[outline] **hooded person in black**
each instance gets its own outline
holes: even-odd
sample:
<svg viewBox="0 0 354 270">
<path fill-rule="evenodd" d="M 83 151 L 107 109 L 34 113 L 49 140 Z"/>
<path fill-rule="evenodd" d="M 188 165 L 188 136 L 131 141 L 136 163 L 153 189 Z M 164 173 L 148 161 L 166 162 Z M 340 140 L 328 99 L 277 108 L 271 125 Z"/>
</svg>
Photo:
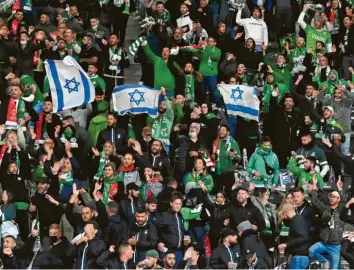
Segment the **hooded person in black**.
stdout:
<svg viewBox="0 0 354 270">
<path fill-rule="evenodd" d="M 64 268 L 64 266 L 63 261 L 56 256 L 51 252 L 51 245 L 52 243 L 50 238 L 46 236 L 43 239 L 41 247 L 42 250 L 36 255 L 36 257 L 33 262 L 33 269 L 60 269 Z"/>
<path fill-rule="evenodd" d="M 126 223 L 118 214 L 119 207 L 117 202 L 113 201 L 112 201 L 108 203 L 107 207 L 108 221 L 108 225 L 105 232 L 105 241 L 108 246 L 112 245 L 117 246 L 127 241 L 128 240 L 128 236 L 126 232 L 128 231 L 128 228 Z"/>
<path fill-rule="evenodd" d="M 257 255 L 258 258 L 262 258 L 268 265 L 269 269 L 272 264 L 265 245 L 262 241 L 258 235 L 257 231 L 256 231 L 252 228 L 252 224 L 248 221 L 243 221 L 245 222 L 240 223 L 237 227 L 239 234 L 239 241 L 241 245 L 241 250 L 242 254 L 244 254 L 246 250 L 251 249 L 255 251 Z"/>
<path fill-rule="evenodd" d="M 216 47 L 218 47 L 221 51 L 221 56 L 220 63 L 221 63 L 225 56 L 225 53 L 230 52 L 231 48 L 234 43 L 234 42 L 231 37 L 230 37 L 226 31 L 226 26 L 225 22 L 220 22 L 218 25 L 216 33 Z"/>
</svg>

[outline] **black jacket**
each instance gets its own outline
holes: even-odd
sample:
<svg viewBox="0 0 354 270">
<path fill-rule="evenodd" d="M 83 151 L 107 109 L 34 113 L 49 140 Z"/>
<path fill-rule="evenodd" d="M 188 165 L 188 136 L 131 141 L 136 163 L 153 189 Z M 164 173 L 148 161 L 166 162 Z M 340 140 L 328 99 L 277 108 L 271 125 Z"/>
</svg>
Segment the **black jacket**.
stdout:
<svg viewBox="0 0 354 270">
<path fill-rule="evenodd" d="M 75 253 L 75 247 L 70 243 L 66 237 L 61 237 L 61 242 L 55 245 L 52 245 L 51 249 L 51 253 L 63 262 L 63 268 L 68 269 L 72 267 L 74 261 Z"/>
<path fill-rule="evenodd" d="M 83 232 L 83 230 L 86 224 L 82 219 L 81 215 L 73 213 L 73 209 L 74 205 L 70 203 L 67 203 L 65 210 L 65 214 L 67 219 L 70 224 L 74 229 L 75 233 L 74 235 L 76 235 Z M 101 230 L 104 231 L 108 224 L 108 217 L 105 206 L 101 200 L 97 201 L 96 202 L 96 206 L 98 215 L 95 219 L 99 225 Z"/>
<path fill-rule="evenodd" d="M 95 269 L 99 268 L 99 266 L 96 262 L 96 261 L 101 254 L 106 250 L 106 246 L 104 241 L 96 237 L 93 239 L 88 241 L 88 243 L 84 242 L 77 246 L 76 259 L 73 269 Z M 81 264 L 82 265 L 83 263 L 84 267 L 82 268 Z"/>
<path fill-rule="evenodd" d="M 347 44 L 345 47 L 345 52 L 342 52 L 342 55 L 345 56 L 353 55 L 354 53 L 354 26 L 352 25 L 349 30 Z M 346 29 L 344 26 L 340 29 L 339 33 L 339 37 L 340 43 L 345 44 L 344 38 L 346 33 Z"/>
<path fill-rule="evenodd" d="M 240 223 L 244 221 L 248 221 L 252 224 L 257 226 L 259 232 L 263 231 L 265 228 L 265 222 L 263 217 L 259 209 L 252 203 L 250 199 L 249 199 L 244 207 L 237 202 L 231 204 L 226 213 L 225 216 L 230 219 L 230 226 L 233 230 L 237 231 L 237 227 Z"/>
<path fill-rule="evenodd" d="M 128 240 L 128 233 L 127 235 L 128 228 L 126 222 L 118 215 L 108 216 L 108 225 L 105 232 L 105 241 L 107 245 L 107 246 L 114 245 L 117 247 Z"/>
<path fill-rule="evenodd" d="M 0 106 L 0 125 L 1 125 L 6 123 L 7 111 L 8 111 L 9 99 L 4 101 L 3 101 Z M 31 117 L 31 121 L 36 122 L 38 119 L 38 114 L 35 112 L 31 103 L 24 101 L 26 109 L 26 111 Z"/>
<path fill-rule="evenodd" d="M 241 256 L 241 251 L 239 245 L 235 245 L 235 246 L 229 248 L 224 245 L 224 244 L 220 243 L 213 251 L 210 259 L 209 266 L 214 269 L 228 269 L 228 263 L 230 262 L 239 263 L 239 259 Z M 232 255 L 232 259 L 231 257 L 230 255 Z"/>
<path fill-rule="evenodd" d="M 155 248 L 158 242 L 157 228 L 156 227 L 151 221 L 148 221 L 145 225 L 141 226 L 140 226 L 136 223 L 132 224 L 132 225 L 129 232 L 129 238 L 136 236 L 137 241 L 137 245 L 135 247 L 135 251 L 133 260 L 136 264 L 137 263 L 145 259 L 145 255 L 148 250 L 153 249 Z"/>
<path fill-rule="evenodd" d="M 262 258 L 268 265 L 268 269 L 272 265 L 271 260 L 268 254 L 268 252 L 265 245 L 262 241 L 258 235 L 258 233 L 252 229 L 250 229 L 243 232 L 240 239 L 241 245 L 241 249 L 242 255 L 248 249 L 253 249 L 256 253 L 258 258 Z"/>
<path fill-rule="evenodd" d="M 143 155 L 137 155 L 137 158 L 139 163 L 143 168 L 148 167 L 152 167 L 156 171 L 160 171 L 164 181 L 168 180 L 172 178 L 172 169 L 168 156 L 162 155 L 157 156 L 153 156 L 150 152 L 145 152 L 147 153 L 143 153 Z"/>
<path fill-rule="evenodd" d="M 257 260 L 250 265 L 246 262 L 248 261 L 243 258 L 240 263 L 237 267 L 237 269 L 250 269 L 254 270 L 259 269 L 269 269 L 269 267 L 267 263 L 264 259 L 260 258 L 257 255 Z"/>
<path fill-rule="evenodd" d="M 96 261 L 98 266 L 101 268 L 106 269 L 136 269 L 136 265 L 134 264 L 126 264 L 124 263 L 118 258 L 108 250 L 107 250 L 98 257 Z"/>
<path fill-rule="evenodd" d="M 304 219 L 301 215 L 297 214 L 290 221 L 290 228 L 289 233 L 288 240 L 286 243 L 287 246 L 286 251 L 290 256 L 290 254 L 293 256 L 297 255 L 302 256 L 308 256 L 308 250 L 311 245 L 311 239 L 309 236 L 309 232 L 307 226 L 307 225 Z"/>
<path fill-rule="evenodd" d="M 126 147 L 128 140 L 128 136 L 126 131 L 125 130 L 118 127 L 113 128 L 111 127 L 107 127 L 107 128 L 103 130 L 99 133 L 96 146 L 98 150 L 102 150 L 105 142 L 110 141 L 114 143 L 117 153 L 122 154 L 124 154 L 123 148 Z"/>
<path fill-rule="evenodd" d="M 119 206 L 119 215 L 125 220 L 128 225 L 129 226 L 134 223 L 135 219 L 135 212 L 137 208 L 145 205 L 143 200 L 138 198 L 136 198 L 133 200 L 132 200 L 129 198 L 125 198 L 121 200 Z M 119 186 L 118 190 L 120 188 Z"/>
<path fill-rule="evenodd" d="M 171 250 L 175 250 L 183 247 L 183 239 L 185 231 L 184 226 L 184 220 L 181 213 L 175 213 L 170 210 L 161 213 L 157 213 L 156 217 L 153 219 L 153 223 L 157 226 L 160 241 L 166 245 L 164 246 Z"/>
<path fill-rule="evenodd" d="M 203 8 L 199 7 L 195 13 L 195 16 L 197 20 L 201 23 L 202 28 L 204 28 L 207 32 L 209 36 L 213 36 L 215 31 L 214 30 L 213 19 L 213 15 L 209 7 L 207 6 Z M 197 11 L 201 8 L 201 12 Z"/>
</svg>

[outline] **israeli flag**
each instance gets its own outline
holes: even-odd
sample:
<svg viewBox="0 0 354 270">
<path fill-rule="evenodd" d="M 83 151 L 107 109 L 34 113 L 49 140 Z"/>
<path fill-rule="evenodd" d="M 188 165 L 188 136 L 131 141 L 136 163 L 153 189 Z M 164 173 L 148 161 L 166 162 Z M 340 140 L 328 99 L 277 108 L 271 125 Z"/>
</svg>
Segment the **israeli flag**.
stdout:
<svg viewBox="0 0 354 270">
<path fill-rule="evenodd" d="M 220 84 L 219 89 L 223 98 L 228 115 L 235 115 L 250 119 L 252 120 L 259 121 L 259 110 L 260 102 L 257 96 L 257 90 L 253 87 L 241 85 L 234 85 Z"/>
<path fill-rule="evenodd" d="M 158 107 L 161 90 L 142 85 L 121 85 L 114 89 L 112 93 L 113 106 L 115 111 L 120 115 L 123 115 L 127 113 L 138 114 L 146 113 L 153 117 L 158 117 Z"/>
<path fill-rule="evenodd" d="M 58 112 L 92 102 L 95 97 L 95 88 L 85 71 L 81 67 L 72 56 L 67 56 L 62 60 L 54 60 L 48 59 L 45 63 L 45 67 L 50 87 L 53 104 L 53 111 Z"/>
</svg>

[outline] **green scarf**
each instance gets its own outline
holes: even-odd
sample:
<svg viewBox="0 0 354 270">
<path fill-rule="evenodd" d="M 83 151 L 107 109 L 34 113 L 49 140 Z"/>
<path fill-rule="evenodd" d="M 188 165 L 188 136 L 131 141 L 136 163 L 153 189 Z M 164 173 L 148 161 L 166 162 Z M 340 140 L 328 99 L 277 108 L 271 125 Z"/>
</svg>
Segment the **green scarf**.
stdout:
<svg viewBox="0 0 354 270">
<path fill-rule="evenodd" d="M 98 171 L 94 177 L 94 180 L 97 181 L 104 175 L 104 169 L 105 165 L 109 162 L 109 158 L 105 155 L 104 151 L 102 151 L 100 156 L 99 165 Z"/>
<path fill-rule="evenodd" d="M 195 84 L 195 80 L 193 75 L 189 76 L 186 76 L 185 74 L 185 92 L 184 90 L 185 99 L 188 103 L 193 102 L 194 104 L 195 88 L 194 90 Z"/>
<path fill-rule="evenodd" d="M 103 197 L 103 201 L 106 206 L 108 204 L 109 194 L 111 184 L 113 184 L 119 182 L 124 182 L 125 172 L 121 171 L 114 177 L 109 179 L 105 178 L 103 182 L 104 184 Z"/>
<path fill-rule="evenodd" d="M 72 186 L 73 184 L 73 177 L 72 172 L 67 172 L 69 173 L 61 173 L 59 176 L 59 181 L 60 189 L 59 194 L 62 190 L 62 189 L 65 185 Z"/>
<path fill-rule="evenodd" d="M 219 175 L 220 173 L 220 155 L 221 151 L 231 152 L 230 151 L 231 147 L 232 137 L 230 136 L 228 136 L 226 140 L 226 145 L 225 143 L 226 149 L 221 149 L 221 141 L 220 137 L 216 137 L 218 138 L 214 141 L 213 152 L 213 153 L 217 155 L 217 158 L 215 164 L 215 169 L 217 174 Z"/>
<path fill-rule="evenodd" d="M 20 98 L 18 103 L 17 116 L 18 121 L 25 118 L 24 117 L 26 112 L 26 108 L 25 103 L 22 99 L 23 98 Z"/>
</svg>

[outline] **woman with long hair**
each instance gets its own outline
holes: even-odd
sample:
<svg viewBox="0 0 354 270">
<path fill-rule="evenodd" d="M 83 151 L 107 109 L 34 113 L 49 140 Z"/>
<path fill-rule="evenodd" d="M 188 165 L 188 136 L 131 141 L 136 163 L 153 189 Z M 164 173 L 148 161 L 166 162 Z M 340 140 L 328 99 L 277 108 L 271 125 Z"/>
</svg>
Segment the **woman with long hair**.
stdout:
<svg viewBox="0 0 354 270">
<path fill-rule="evenodd" d="M 205 161 L 203 158 L 197 157 L 194 161 L 194 167 L 191 173 L 186 176 L 185 184 L 191 183 L 195 183 L 196 186 L 202 188 L 205 192 L 210 193 L 213 189 L 214 185 L 212 176 L 208 174 Z"/>
<path fill-rule="evenodd" d="M 284 243 L 287 241 L 289 233 L 289 227 L 285 225 L 282 221 L 281 215 L 279 215 L 279 213 L 284 205 L 287 204 L 293 204 L 293 196 L 291 192 L 288 192 L 284 198 L 283 199 L 278 209 L 277 215 L 278 217 L 278 223 L 277 225 L 280 231 L 279 236 L 279 241 L 280 243 Z"/>
</svg>

